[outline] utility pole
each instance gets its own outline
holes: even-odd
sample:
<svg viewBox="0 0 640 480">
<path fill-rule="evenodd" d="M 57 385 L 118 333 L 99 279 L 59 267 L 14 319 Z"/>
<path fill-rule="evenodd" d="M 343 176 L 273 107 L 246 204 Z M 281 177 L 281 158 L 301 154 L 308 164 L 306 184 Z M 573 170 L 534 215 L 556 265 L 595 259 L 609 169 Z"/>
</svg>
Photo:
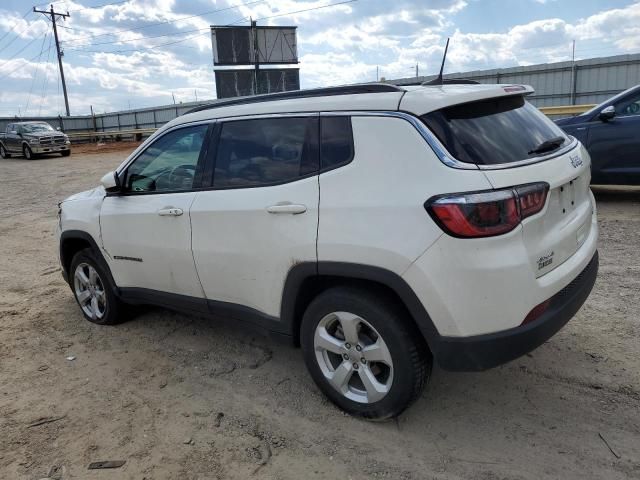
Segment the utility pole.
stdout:
<svg viewBox="0 0 640 480">
<path fill-rule="evenodd" d="M 419 67 L 417 62 L 416 65 L 416 79 L 419 78 Z"/>
<path fill-rule="evenodd" d="M 57 31 L 56 21 L 58 17 L 66 18 L 70 16 L 69 12 L 65 13 L 58 13 L 54 11 L 53 5 L 50 6 L 50 11 L 43 10 L 39 10 L 33 7 L 33 12 L 45 14 L 45 16 L 50 15 L 50 19 L 52 23 L 57 53 L 59 68 L 65 103 L 66 111 L 66 115 L 70 117 L 70 112 L 67 92 L 62 61 L 63 52 L 61 51 Z"/>
<path fill-rule="evenodd" d="M 575 106 L 576 100 L 576 85 L 577 81 L 576 74 L 575 51 L 576 42 L 574 38 L 572 45 L 572 61 L 571 76 L 572 80 L 571 95 L 571 104 Z"/>
<path fill-rule="evenodd" d="M 251 31 L 253 34 L 253 46 L 255 66 L 254 73 L 254 78 L 255 86 L 254 95 L 259 95 L 259 58 L 258 41 L 257 22 L 251 19 L 250 18 L 251 27 Z"/>
</svg>

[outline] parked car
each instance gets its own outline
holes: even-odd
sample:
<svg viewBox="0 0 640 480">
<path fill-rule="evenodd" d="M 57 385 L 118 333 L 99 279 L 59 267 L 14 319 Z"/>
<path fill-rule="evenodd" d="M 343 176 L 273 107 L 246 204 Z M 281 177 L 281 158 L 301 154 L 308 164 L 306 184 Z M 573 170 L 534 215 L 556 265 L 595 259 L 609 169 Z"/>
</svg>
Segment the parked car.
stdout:
<svg viewBox="0 0 640 480">
<path fill-rule="evenodd" d="M 70 156 L 70 142 L 68 136 L 61 132 L 56 130 L 46 122 L 18 122 L 7 124 L 5 134 L 0 133 L 0 156 L 3 158 L 9 158 L 13 155 L 22 155 L 27 159 L 31 159 L 41 154 L 59 153 L 63 156 Z"/>
<path fill-rule="evenodd" d="M 524 99 L 534 89 L 518 85 L 449 85 L 399 88 L 385 83 L 284 93 L 229 101 L 199 108 L 166 124 L 134 151 L 116 171 L 104 175 L 101 186 L 62 201 L 59 214 L 60 259 L 63 272 L 87 321 L 108 325 L 123 320 L 128 304 L 151 304 L 251 322 L 300 345 L 312 378 L 331 400 L 351 414 L 378 419 L 398 415 L 420 394 L 429 377 L 433 360 L 446 370 L 477 371 L 500 365 L 531 351 L 552 336 L 576 313 L 591 291 L 598 269 L 596 209 L 590 189 L 590 161 L 587 151 Z"/>
<path fill-rule="evenodd" d="M 640 84 L 627 90 L 598 105 L 590 110 L 578 116 L 556 120 L 556 124 L 569 134 L 579 139 L 587 149 L 592 159 L 592 184 L 607 184 L 640 185 Z"/>
</svg>

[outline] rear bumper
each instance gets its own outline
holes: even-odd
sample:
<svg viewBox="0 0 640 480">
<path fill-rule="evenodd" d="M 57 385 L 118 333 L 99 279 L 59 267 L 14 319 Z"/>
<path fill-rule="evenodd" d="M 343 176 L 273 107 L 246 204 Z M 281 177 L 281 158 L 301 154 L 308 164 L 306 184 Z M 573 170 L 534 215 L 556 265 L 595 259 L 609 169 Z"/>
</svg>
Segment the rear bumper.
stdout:
<svg viewBox="0 0 640 480">
<path fill-rule="evenodd" d="M 548 309 L 537 319 L 529 324 L 494 333 L 465 337 L 440 337 L 436 343 L 433 353 L 438 363 L 443 369 L 453 371 L 479 371 L 491 368 L 515 359 L 535 349 L 561 329 L 576 313 L 587 299 L 594 285 L 598 270 L 598 254 L 597 250 L 591 260 L 581 273 L 568 285 L 552 297 Z"/>
</svg>

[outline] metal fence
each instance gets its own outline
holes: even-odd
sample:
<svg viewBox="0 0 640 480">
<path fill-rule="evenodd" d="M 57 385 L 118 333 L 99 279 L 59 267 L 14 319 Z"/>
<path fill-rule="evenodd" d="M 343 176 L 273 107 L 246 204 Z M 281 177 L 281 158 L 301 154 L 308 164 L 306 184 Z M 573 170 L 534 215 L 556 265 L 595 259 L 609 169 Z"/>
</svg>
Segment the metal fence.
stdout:
<svg viewBox="0 0 640 480">
<path fill-rule="evenodd" d="M 640 84 L 640 54 L 630 54 L 581 60 L 574 62 L 563 62 L 508 68 L 454 73 L 443 76 L 450 79 L 461 78 L 474 80 L 483 83 L 504 83 L 525 84 L 533 86 L 535 93 L 527 98 L 538 107 L 591 104 L 597 104 L 630 87 Z M 417 85 L 425 81 L 433 80 L 436 76 L 425 76 L 399 79 L 386 81 L 398 85 Z"/>
<path fill-rule="evenodd" d="M 69 134 L 85 132 L 112 132 L 125 130 L 158 128 L 169 121 L 185 113 L 194 107 L 209 102 L 191 102 L 178 104 L 102 114 L 78 116 L 14 117 L 0 118 L 0 131 L 4 132 L 7 124 L 19 121 L 43 121 Z"/>
</svg>

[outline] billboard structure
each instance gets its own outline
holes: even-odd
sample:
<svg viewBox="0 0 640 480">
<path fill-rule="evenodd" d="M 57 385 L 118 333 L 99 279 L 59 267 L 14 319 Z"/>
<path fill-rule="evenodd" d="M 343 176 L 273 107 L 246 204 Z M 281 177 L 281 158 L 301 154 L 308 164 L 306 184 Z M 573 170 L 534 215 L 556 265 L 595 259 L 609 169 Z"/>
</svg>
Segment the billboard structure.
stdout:
<svg viewBox="0 0 640 480">
<path fill-rule="evenodd" d="M 217 98 L 225 98 L 296 90 L 300 90 L 299 73 L 299 68 L 271 68 L 267 69 L 261 69 L 257 71 L 258 80 L 257 91 L 255 87 L 255 80 L 256 72 L 252 69 L 228 69 L 215 71 L 216 90 Z"/>
<path fill-rule="evenodd" d="M 215 69 L 217 98 L 223 98 L 295 90 L 300 89 L 299 68 L 276 68 L 260 69 L 260 65 L 298 64 L 297 50 L 296 27 L 257 26 L 253 21 L 250 27 L 211 26 L 214 66 L 253 66 L 253 69 Z"/>
</svg>

